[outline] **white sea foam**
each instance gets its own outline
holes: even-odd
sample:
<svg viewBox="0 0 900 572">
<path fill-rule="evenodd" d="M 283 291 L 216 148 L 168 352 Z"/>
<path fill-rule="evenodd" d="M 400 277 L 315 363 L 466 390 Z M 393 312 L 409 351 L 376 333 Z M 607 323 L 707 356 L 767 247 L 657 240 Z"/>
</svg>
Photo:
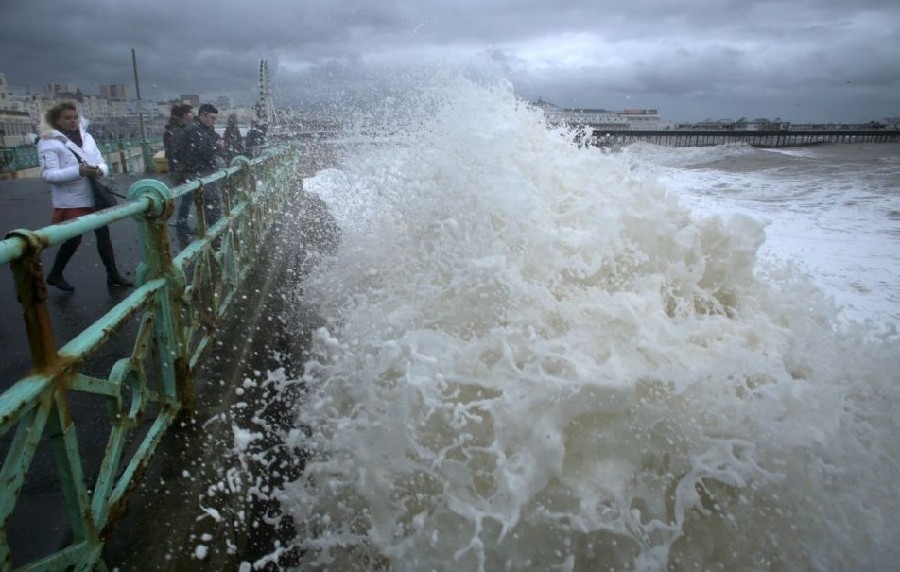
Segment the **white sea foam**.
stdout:
<svg viewBox="0 0 900 572">
<path fill-rule="evenodd" d="M 802 269 L 842 307 L 842 320 L 869 321 L 876 331 L 895 333 L 900 325 L 900 258 L 896 254 L 900 245 L 900 153 L 893 145 L 843 145 L 808 148 L 779 152 L 735 146 L 690 149 L 686 150 L 639 145 L 628 149 L 625 155 L 636 162 L 652 165 L 658 178 L 696 212 L 741 212 L 768 222 L 767 241 L 760 251 L 761 258 L 771 261 L 789 260 Z"/>
<path fill-rule="evenodd" d="M 896 376 L 900 363 L 897 346 L 836 325 L 837 309 L 820 290 L 789 265 L 760 264 L 766 223 L 739 212 L 695 211 L 632 157 L 576 147 L 569 134 L 548 130 L 538 113 L 521 105 L 504 86 L 484 88 L 457 78 L 452 87 L 428 90 L 428 114 L 415 117 L 401 144 L 358 146 L 346 164 L 307 181 L 307 188 L 325 199 L 343 230 L 341 247 L 301 285 L 327 325 L 315 333 L 297 425 L 312 428 L 305 475 L 280 491 L 281 504 L 295 518 L 298 545 L 306 549 L 304 567 L 338 570 L 760 570 L 879 570 L 900 558 L 897 469 Z"/>
</svg>

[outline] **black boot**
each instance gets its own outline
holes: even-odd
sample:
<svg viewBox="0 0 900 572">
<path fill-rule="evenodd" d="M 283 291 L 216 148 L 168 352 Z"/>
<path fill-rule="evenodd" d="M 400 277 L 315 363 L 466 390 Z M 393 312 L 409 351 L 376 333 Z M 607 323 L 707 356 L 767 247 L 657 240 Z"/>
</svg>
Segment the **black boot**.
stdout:
<svg viewBox="0 0 900 572">
<path fill-rule="evenodd" d="M 68 292 L 72 292 L 76 289 L 70 284 L 60 275 L 48 275 L 46 279 L 46 283 L 59 289 Z"/>
<path fill-rule="evenodd" d="M 71 292 L 76 289 L 65 280 L 62 274 L 66 266 L 79 247 L 81 240 L 81 236 L 77 236 L 64 242 L 60 247 L 55 258 L 51 272 L 47 275 L 45 280 L 47 284 L 67 292 Z"/>
<path fill-rule="evenodd" d="M 107 280 L 107 284 L 114 286 L 131 287 L 134 285 L 133 282 L 122 276 L 118 274 L 114 275 L 108 275 Z"/>
<path fill-rule="evenodd" d="M 107 271 L 107 285 L 129 287 L 133 286 L 133 282 L 121 276 L 117 270 L 113 248 L 108 227 L 105 226 L 95 230 L 98 253 Z"/>
</svg>

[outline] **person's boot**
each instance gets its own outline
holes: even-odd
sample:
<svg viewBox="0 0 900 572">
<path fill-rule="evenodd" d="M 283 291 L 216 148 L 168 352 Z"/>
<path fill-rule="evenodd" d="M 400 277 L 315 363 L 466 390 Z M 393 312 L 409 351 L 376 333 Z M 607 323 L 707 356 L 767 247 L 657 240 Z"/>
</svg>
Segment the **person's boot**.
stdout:
<svg viewBox="0 0 900 572">
<path fill-rule="evenodd" d="M 68 292 L 72 292 L 76 289 L 72 285 L 68 283 L 62 275 L 55 275 L 51 274 L 46 277 L 46 284 L 53 286 L 61 290 Z"/>
<path fill-rule="evenodd" d="M 129 280 L 117 273 L 113 275 L 108 275 L 107 280 L 108 285 L 126 287 L 130 287 L 134 286 L 133 281 Z"/>
<path fill-rule="evenodd" d="M 103 263 L 107 271 L 107 284 L 112 286 L 133 287 L 133 282 L 120 275 L 117 269 L 113 248 L 108 227 L 102 227 L 95 231 L 98 252 Z"/>
<path fill-rule="evenodd" d="M 50 272 L 45 279 L 46 284 L 67 292 L 71 292 L 76 289 L 66 281 L 62 274 L 66 266 L 76 251 L 82 238 L 80 236 L 64 242 L 60 247 L 55 258 L 53 266 Z"/>
</svg>

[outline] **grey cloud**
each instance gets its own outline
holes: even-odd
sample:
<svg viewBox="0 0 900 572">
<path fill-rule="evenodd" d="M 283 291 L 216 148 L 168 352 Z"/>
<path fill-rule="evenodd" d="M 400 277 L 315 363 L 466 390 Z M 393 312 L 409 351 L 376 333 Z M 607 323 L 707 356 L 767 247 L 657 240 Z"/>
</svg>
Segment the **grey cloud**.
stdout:
<svg viewBox="0 0 900 572">
<path fill-rule="evenodd" d="M 13 88 L 39 90 L 47 82 L 75 83 L 91 93 L 101 84 L 132 83 L 130 48 L 136 48 L 145 98 L 166 98 L 186 92 L 209 97 L 225 94 L 247 104 L 255 97 L 257 61 L 268 58 L 278 101 L 306 102 L 351 94 L 361 97 L 391 89 L 389 82 L 429 60 L 481 65 L 486 62 L 509 77 L 520 95 L 554 100 L 557 104 L 613 108 L 641 105 L 659 108 L 666 117 L 691 119 L 730 114 L 735 105 L 752 106 L 761 115 L 795 116 L 795 120 L 858 120 L 900 114 L 900 71 L 895 54 L 900 52 L 900 5 L 894 0 L 796 0 L 789 3 L 742 0 L 637 0 L 621 1 L 469 0 L 442 1 L 400 0 L 259 0 L 255 2 L 98 0 L 75 5 L 31 0 L 5 0 L 0 25 L 0 68 Z"/>
</svg>

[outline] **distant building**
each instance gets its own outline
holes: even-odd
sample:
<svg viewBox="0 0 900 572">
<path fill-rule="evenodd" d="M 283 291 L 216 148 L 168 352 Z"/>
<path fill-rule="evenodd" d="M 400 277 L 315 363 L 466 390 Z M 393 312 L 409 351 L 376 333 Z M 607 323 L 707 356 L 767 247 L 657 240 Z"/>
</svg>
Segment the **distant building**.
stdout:
<svg viewBox="0 0 900 572">
<path fill-rule="evenodd" d="M 110 100 L 120 100 L 124 101 L 129 99 L 129 86 L 122 84 L 117 84 L 113 85 L 100 85 L 100 96 L 105 99 Z"/>
<path fill-rule="evenodd" d="M 196 108 L 200 106 L 200 96 L 196 94 L 182 94 L 179 98 L 180 102 L 189 104 Z"/>
<path fill-rule="evenodd" d="M 176 101 L 158 101 L 153 103 L 149 106 L 154 110 L 154 114 L 167 117 L 167 119 L 170 114 L 172 105 L 179 102 Z"/>
<path fill-rule="evenodd" d="M 665 128 L 656 109 L 625 109 L 620 114 L 621 117 L 625 118 L 629 125 L 629 129 L 634 130 L 653 130 Z"/>
<path fill-rule="evenodd" d="M 27 112 L 23 111 L 16 111 L 4 109 L 0 109 L 0 147 L 12 147 L 31 144 L 35 133 L 34 124 Z"/>
<path fill-rule="evenodd" d="M 585 109 L 561 108 L 540 98 L 533 105 L 543 110 L 545 116 L 548 122 L 552 124 L 587 125 L 596 125 L 600 124 L 609 125 L 616 125 L 621 129 L 626 120 L 617 113 L 601 109 Z"/>
<path fill-rule="evenodd" d="M 783 121 L 780 117 L 774 120 L 770 120 L 765 118 L 756 118 L 749 120 L 745 118 L 741 118 L 734 123 L 732 129 L 739 131 L 772 131 L 785 130 L 789 129 L 790 124 Z"/>
<path fill-rule="evenodd" d="M 620 111 L 612 111 L 601 109 L 561 108 L 540 98 L 531 104 L 542 109 L 548 122 L 552 124 L 566 124 L 572 126 L 589 126 L 594 129 L 603 130 L 646 130 L 665 129 L 669 124 L 661 120 L 656 109 L 627 109 Z"/>
<path fill-rule="evenodd" d="M 77 99 L 76 95 L 81 93 L 76 85 L 72 84 L 59 84 L 49 83 L 44 86 L 44 97 L 51 99 L 58 99 L 67 97 L 73 99 Z"/>
<path fill-rule="evenodd" d="M 232 97 L 228 96 L 219 96 L 215 101 L 215 106 L 219 109 L 220 113 L 230 110 L 234 108 L 234 102 Z"/>
<path fill-rule="evenodd" d="M 12 147 L 31 143 L 36 129 L 35 123 L 31 117 L 28 99 L 10 94 L 8 90 L 5 74 L 0 73 L 0 147 Z"/>
<path fill-rule="evenodd" d="M 99 95 L 83 93 L 76 84 L 62 83 L 48 83 L 43 86 L 42 93 L 17 94 L 11 93 L 5 73 L 0 73 L 0 147 L 13 147 L 32 144 L 36 135 L 47 128 L 43 124 L 44 111 L 61 101 L 70 100 L 77 103 L 80 115 L 89 121 L 91 133 L 98 139 L 134 138 L 141 135 L 142 131 L 150 138 L 161 136 L 173 103 L 186 103 L 198 108 L 202 102 L 199 94 L 184 94 L 169 101 L 139 101 L 132 98 L 130 86 L 125 84 L 112 84 L 99 86 Z M 252 108 L 236 106 L 232 97 L 224 96 L 214 99 L 215 103 L 222 112 L 235 113 L 243 124 L 248 124 L 255 114 Z"/>
<path fill-rule="evenodd" d="M 98 117 L 104 116 L 108 114 L 108 101 L 95 96 L 83 96 L 83 94 L 77 104 L 79 115 L 87 120 L 92 121 Z"/>
</svg>

